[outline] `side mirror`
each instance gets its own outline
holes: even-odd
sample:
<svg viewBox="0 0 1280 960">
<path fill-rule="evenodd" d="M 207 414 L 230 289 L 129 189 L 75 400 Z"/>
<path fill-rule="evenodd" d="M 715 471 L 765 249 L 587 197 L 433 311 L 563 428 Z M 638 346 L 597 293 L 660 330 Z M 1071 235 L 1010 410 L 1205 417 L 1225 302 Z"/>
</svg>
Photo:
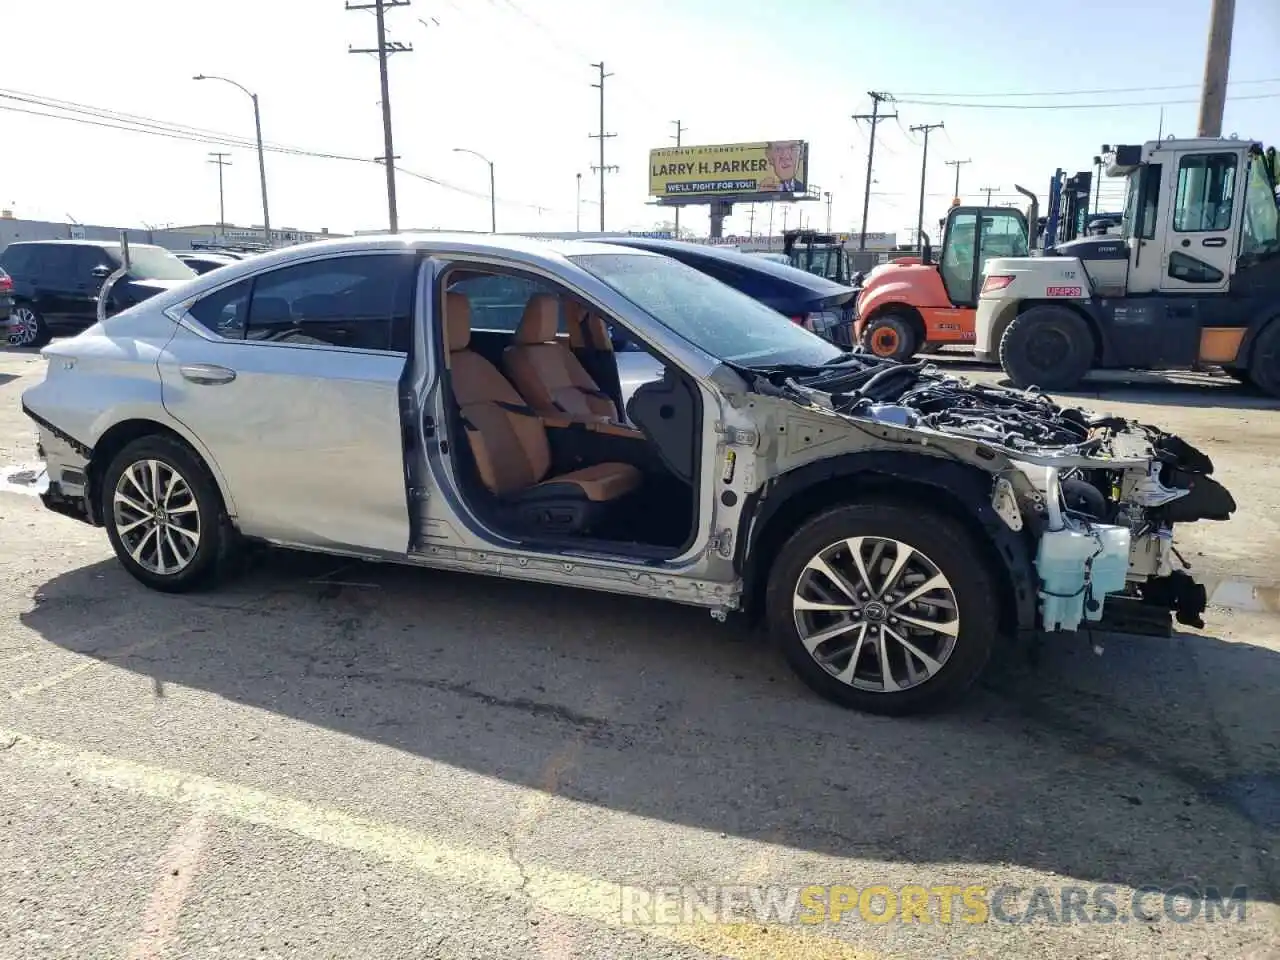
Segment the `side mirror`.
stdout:
<svg viewBox="0 0 1280 960">
<path fill-rule="evenodd" d="M 931 243 L 927 235 L 922 235 L 922 240 L 921 261 L 922 265 L 932 265 L 933 260 Z"/>
<path fill-rule="evenodd" d="M 92 268 L 91 273 L 93 277 L 100 279 L 104 279 L 108 277 L 115 271 L 113 267 L 106 265 L 99 265 Z"/>
</svg>

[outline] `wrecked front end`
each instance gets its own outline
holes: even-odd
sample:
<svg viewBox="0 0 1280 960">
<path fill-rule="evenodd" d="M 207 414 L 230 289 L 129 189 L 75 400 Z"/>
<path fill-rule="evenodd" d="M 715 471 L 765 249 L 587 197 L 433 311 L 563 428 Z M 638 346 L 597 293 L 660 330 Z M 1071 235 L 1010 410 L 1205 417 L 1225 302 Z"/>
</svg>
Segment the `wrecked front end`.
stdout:
<svg viewBox="0 0 1280 960">
<path fill-rule="evenodd" d="M 1166 629 L 1170 610 L 1179 623 L 1202 628 L 1207 593 L 1173 543 L 1176 524 L 1229 518 L 1237 506 L 1228 491 L 1214 479 L 1212 461 L 1189 443 L 1156 427 L 1059 404 L 1044 394 L 976 383 L 924 363 L 902 364 L 853 353 L 844 361 L 825 368 L 768 372 L 755 378 L 755 389 L 801 405 L 830 424 L 833 418 L 855 428 L 849 435 L 878 448 L 908 450 L 982 469 L 989 475 L 989 503 L 981 505 L 1025 545 L 1030 581 L 1036 585 L 1035 624 L 1019 624 L 1048 632 L 1115 626 L 1162 617 Z"/>
</svg>

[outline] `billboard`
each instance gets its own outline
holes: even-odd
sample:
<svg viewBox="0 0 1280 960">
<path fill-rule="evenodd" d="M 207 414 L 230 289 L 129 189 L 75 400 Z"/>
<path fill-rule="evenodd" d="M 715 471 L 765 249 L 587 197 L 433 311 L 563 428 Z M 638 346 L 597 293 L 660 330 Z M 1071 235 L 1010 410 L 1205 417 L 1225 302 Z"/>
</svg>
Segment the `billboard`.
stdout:
<svg viewBox="0 0 1280 960">
<path fill-rule="evenodd" d="M 671 198 L 722 197 L 763 194 L 775 194 L 782 200 L 792 194 L 804 194 L 808 185 L 808 142 L 799 140 L 781 140 L 764 142 L 661 148 L 650 150 L 650 196 Z"/>
</svg>

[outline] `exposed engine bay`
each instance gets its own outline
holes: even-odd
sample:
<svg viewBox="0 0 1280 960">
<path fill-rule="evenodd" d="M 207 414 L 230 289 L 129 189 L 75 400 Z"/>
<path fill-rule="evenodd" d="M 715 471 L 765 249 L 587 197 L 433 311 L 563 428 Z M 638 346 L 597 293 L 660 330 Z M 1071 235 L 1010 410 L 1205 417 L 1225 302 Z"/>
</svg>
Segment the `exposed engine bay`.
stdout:
<svg viewBox="0 0 1280 960">
<path fill-rule="evenodd" d="M 1230 493 L 1212 477 L 1214 465 L 1208 456 L 1180 438 L 1149 425 L 1060 404 L 1041 392 L 976 383 L 926 362 L 900 363 L 855 351 L 823 368 L 756 370 L 756 388 L 787 395 L 838 414 L 919 434 L 922 445 L 932 433 L 975 441 L 977 453 L 1003 454 L 1039 491 L 1032 503 L 1006 479 L 996 478 L 991 504 L 1009 528 L 1034 538 L 1042 627 L 1049 631 L 1078 629 L 1083 620 L 1100 620 L 1107 595 L 1124 596 L 1174 613 L 1178 622 L 1203 628 L 1206 590 L 1188 575 L 1189 566 L 1172 543 L 1175 523 L 1228 519 L 1237 507 Z"/>
</svg>

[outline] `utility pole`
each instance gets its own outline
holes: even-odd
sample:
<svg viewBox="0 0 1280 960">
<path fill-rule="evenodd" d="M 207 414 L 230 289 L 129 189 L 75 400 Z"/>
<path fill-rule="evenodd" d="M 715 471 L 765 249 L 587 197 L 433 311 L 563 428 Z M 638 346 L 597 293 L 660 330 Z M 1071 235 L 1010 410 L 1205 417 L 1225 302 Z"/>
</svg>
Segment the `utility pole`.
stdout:
<svg viewBox="0 0 1280 960">
<path fill-rule="evenodd" d="M 616 136 L 616 133 L 605 133 L 605 100 L 604 91 L 606 78 L 614 74 L 605 72 L 604 61 L 590 65 L 599 71 L 599 82 L 591 85 L 599 90 L 599 132 L 588 137 L 599 140 L 599 163 L 591 168 L 599 173 L 599 228 L 601 233 L 605 232 L 605 174 L 619 170 L 618 165 L 605 165 L 605 140 Z"/>
<path fill-rule="evenodd" d="M 970 158 L 963 160 L 955 160 L 945 161 L 945 164 L 955 167 L 955 180 L 953 197 L 957 199 L 960 197 L 959 187 L 960 181 L 960 172 L 961 166 L 972 162 Z"/>
<path fill-rule="evenodd" d="M 866 246 L 867 222 L 872 180 L 875 141 L 877 125 L 881 120 L 896 118 L 898 114 L 879 114 L 880 102 L 891 100 L 891 96 L 886 93 L 869 91 L 868 95 L 872 98 L 873 106 L 871 114 L 853 115 L 853 120 L 870 120 L 870 129 L 865 191 L 859 242 L 859 251 L 865 251 Z"/>
<path fill-rule="evenodd" d="M 923 222 L 926 188 L 928 151 L 929 137 L 932 130 L 944 128 L 944 123 L 939 122 L 934 124 L 923 124 L 910 127 L 910 132 L 923 132 L 924 136 L 920 190 L 917 225 L 916 229 L 917 237 L 917 245 L 923 249 Z"/>
<path fill-rule="evenodd" d="M 1003 188 L 999 186 L 995 187 L 988 187 L 979 188 L 980 192 L 986 192 L 986 205 L 991 206 L 991 199 L 993 194 Z"/>
<path fill-rule="evenodd" d="M 769 220 L 768 229 L 769 249 L 772 250 L 773 242 L 773 231 L 774 205 L 774 201 L 771 200 L 769 206 Z"/>
<path fill-rule="evenodd" d="M 826 232 L 831 233 L 832 204 L 832 193 L 829 191 L 824 192 L 824 196 L 826 203 Z"/>
<path fill-rule="evenodd" d="M 581 171 L 576 174 L 576 194 L 575 217 L 575 232 L 581 233 L 581 209 L 582 201 L 581 197 L 582 177 Z"/>
<path fill-rule="evenodd" d="M 218 170 L 219 212 L 218 226 L 224 228 L 226 222 L 225 215 L 224 194 L 223 167 L 231 165 L 230 161 L 226 159 L 231 154 L 224 152 L 208 152 L 211 158 L 208 162 L 217 166 Z"/>
<path fill-rule="evenodd" d="M 384 154 L 380 159 L 386 167 L 386 183 L 390 233 L 398 233 L 398 220 L 395 175 L 395 156 L 393 146 L 391 105 L 389 94 L 388 58 L 391 53 L 412 52 L 412 46 L 403 42 L 386 40 L 385 13 L 387 8 L 406 6 L 410 5 L 410 0 L 375 0 L 371 3 L 358 4 L 347 0 L 346 10 L 374 10 L 377 24 L 377 46 L 373 48 L 349 48 L 350 53 L 377 54 L 379 62 L 382 119 L 384 140 Z"/>
<path fill-rule="evenodd" d="M 749 205 L 749 225 L 748 236 L 749 240 L 753 238 L 754 234 L 754 226 L 755 204 L 754 202 Z"/>
<path fill-rule="evenodd" d="M 675 126 L 676 132 L 673 138 L 677 149 L 682 145 L 682 134 L 686 129 L 680 120 L 675 120 L 670 122 Z M 680 206 L 677 205 L 674 209 L 675 239 L 680 239 Z"/>
<path fill-rule="evenodd" d="M 1221 137 L 1226 97 L 1235 7 L 1235 0 L 1211 0 L 1210 25 L 1198 123 L 1198 137 Z"/>
</svg>

